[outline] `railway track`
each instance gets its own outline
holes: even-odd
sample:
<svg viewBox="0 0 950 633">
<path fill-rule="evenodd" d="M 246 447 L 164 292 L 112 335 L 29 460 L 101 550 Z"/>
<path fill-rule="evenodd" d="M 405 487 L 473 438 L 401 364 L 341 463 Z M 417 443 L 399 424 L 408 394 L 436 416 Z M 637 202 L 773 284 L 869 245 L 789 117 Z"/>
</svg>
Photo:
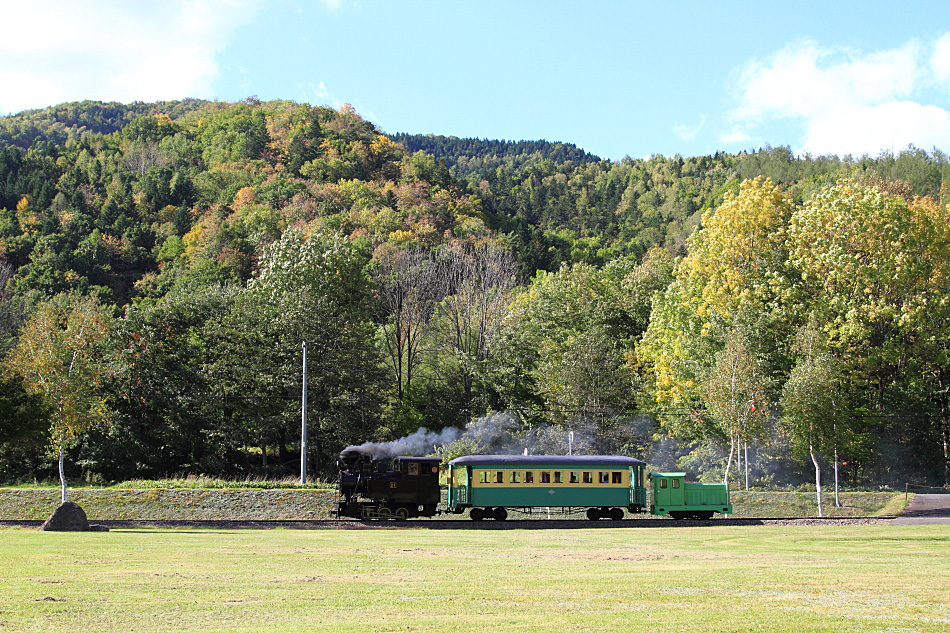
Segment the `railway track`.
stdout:
<svg viewBox="0 0 950 633">
<path fill-rule="evenodd" d="M 852 525 L 882 524 L 898 517 L 892 516 L 868 517 L 815 517 L 799 518 L 777 517 L 751 518 L 723 518 L 704 520 L 676 520 L 664 518 L 643 518 L 614 521 L 592 521 L 580 519 L 514 519 L 501 522 L 493 521 L 474 522 L 466 519 L 430 519 L 399 521 L 359 521 L 350 519 L 304 520 L 97 520 L 90 523 L 113 529 L 136 529 L 140 528 L 167 529 L 193 528 L 216 529 L 367 529 L 465 529 L 472 530 L 527 529 L 602 529 L 635 528 L 675 528 L 705 526 Z M 44 522 L 40 520 L 0 520 L 0 527 L 40 528 Z"/>
</svg>

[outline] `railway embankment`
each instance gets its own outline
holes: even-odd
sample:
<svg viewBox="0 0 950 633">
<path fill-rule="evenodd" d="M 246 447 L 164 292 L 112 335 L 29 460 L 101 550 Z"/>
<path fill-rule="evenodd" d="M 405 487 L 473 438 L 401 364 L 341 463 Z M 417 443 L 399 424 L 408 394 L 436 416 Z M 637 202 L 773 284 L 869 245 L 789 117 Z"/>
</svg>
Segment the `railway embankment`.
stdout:
<svg viewBox="0 0 950 633">
<path fill-rule="evenodd" d="M 301 521 L 326 520 L 332 518 L 337 491 L 326 489 L 171 489 L 158 488 L 142 489 L 78 488 L 68 490 L 68 498 L 82 506 L 90 521 Z M 731 518 L 741 519 L 763 517 L 797 519 L 818 516 L 814 492 L 754 492 L 732 491 L 734 513 Z M 913 494 L 907 496 L 902 492 L 847 492 L 840 495 L 841 507 L 835 507 L 833 494 L 825 496 L 822 513 L 827 517 L 867 517 L 900 515 Z M 45 520 L 59 504 L 61 491 L 57 488 L 0 488 L 0 521 L 26 521 Z"/>
</svg>

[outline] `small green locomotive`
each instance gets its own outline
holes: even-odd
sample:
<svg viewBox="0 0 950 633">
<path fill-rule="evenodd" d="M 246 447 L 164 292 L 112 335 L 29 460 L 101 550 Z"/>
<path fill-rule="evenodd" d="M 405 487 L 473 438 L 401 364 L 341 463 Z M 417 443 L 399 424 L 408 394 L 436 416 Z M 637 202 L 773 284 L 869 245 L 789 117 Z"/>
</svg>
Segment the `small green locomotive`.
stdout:
<svg viewBox="0 0 950 633">
<path fill-rule="evenodd" d="M 649 477 L 653 485 L 650 513 L 654 515 L 668 515 L 675 519 L 710 519 L 717 512 L 732 514 L 728 485 L 724 484 L 702 483 L 686 483 L 683 471 L 673 473 L 651 473 Z"/>
</svg>

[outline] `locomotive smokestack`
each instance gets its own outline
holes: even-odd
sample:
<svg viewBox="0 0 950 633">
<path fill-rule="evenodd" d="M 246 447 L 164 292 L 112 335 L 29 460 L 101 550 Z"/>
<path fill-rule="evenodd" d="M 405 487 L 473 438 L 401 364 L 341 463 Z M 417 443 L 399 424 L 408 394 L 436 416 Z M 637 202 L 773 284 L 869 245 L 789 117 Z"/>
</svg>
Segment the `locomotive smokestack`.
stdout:
<svg viewBox="0 0 950 633">
<path fill-rule="evenodd" d="M 364 458 L 364 454 L 360 451 L 349 448 L 339 453 L 339 462 L 344 470 L 355 470 L 360 461 Z"/>
</svg>

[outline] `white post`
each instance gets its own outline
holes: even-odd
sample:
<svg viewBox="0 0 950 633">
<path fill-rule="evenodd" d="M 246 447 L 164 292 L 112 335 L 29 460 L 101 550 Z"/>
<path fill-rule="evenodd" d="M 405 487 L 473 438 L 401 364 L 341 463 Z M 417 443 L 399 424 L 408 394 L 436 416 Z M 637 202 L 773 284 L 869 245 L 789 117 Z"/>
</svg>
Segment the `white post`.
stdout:
<svg viewBox="0 0 950 633">
<path fill-rule="evenodd" d="M 302 404 L 301 427 L 301 451 L 300 462 L 301 466 L 300 477 L 301 484 L 305 484 L 307 480 L 307 343 L 303 341 L 302 345 L 303 357 Z"/>
<path fill-rule="evenodd" d="M 749 489 L 749 472 L 748 449 L 748 445 L 747 440 L 744 444 L 744 450 L 745 472 L 745 490 L 748 491 Z"/>
</svg>

